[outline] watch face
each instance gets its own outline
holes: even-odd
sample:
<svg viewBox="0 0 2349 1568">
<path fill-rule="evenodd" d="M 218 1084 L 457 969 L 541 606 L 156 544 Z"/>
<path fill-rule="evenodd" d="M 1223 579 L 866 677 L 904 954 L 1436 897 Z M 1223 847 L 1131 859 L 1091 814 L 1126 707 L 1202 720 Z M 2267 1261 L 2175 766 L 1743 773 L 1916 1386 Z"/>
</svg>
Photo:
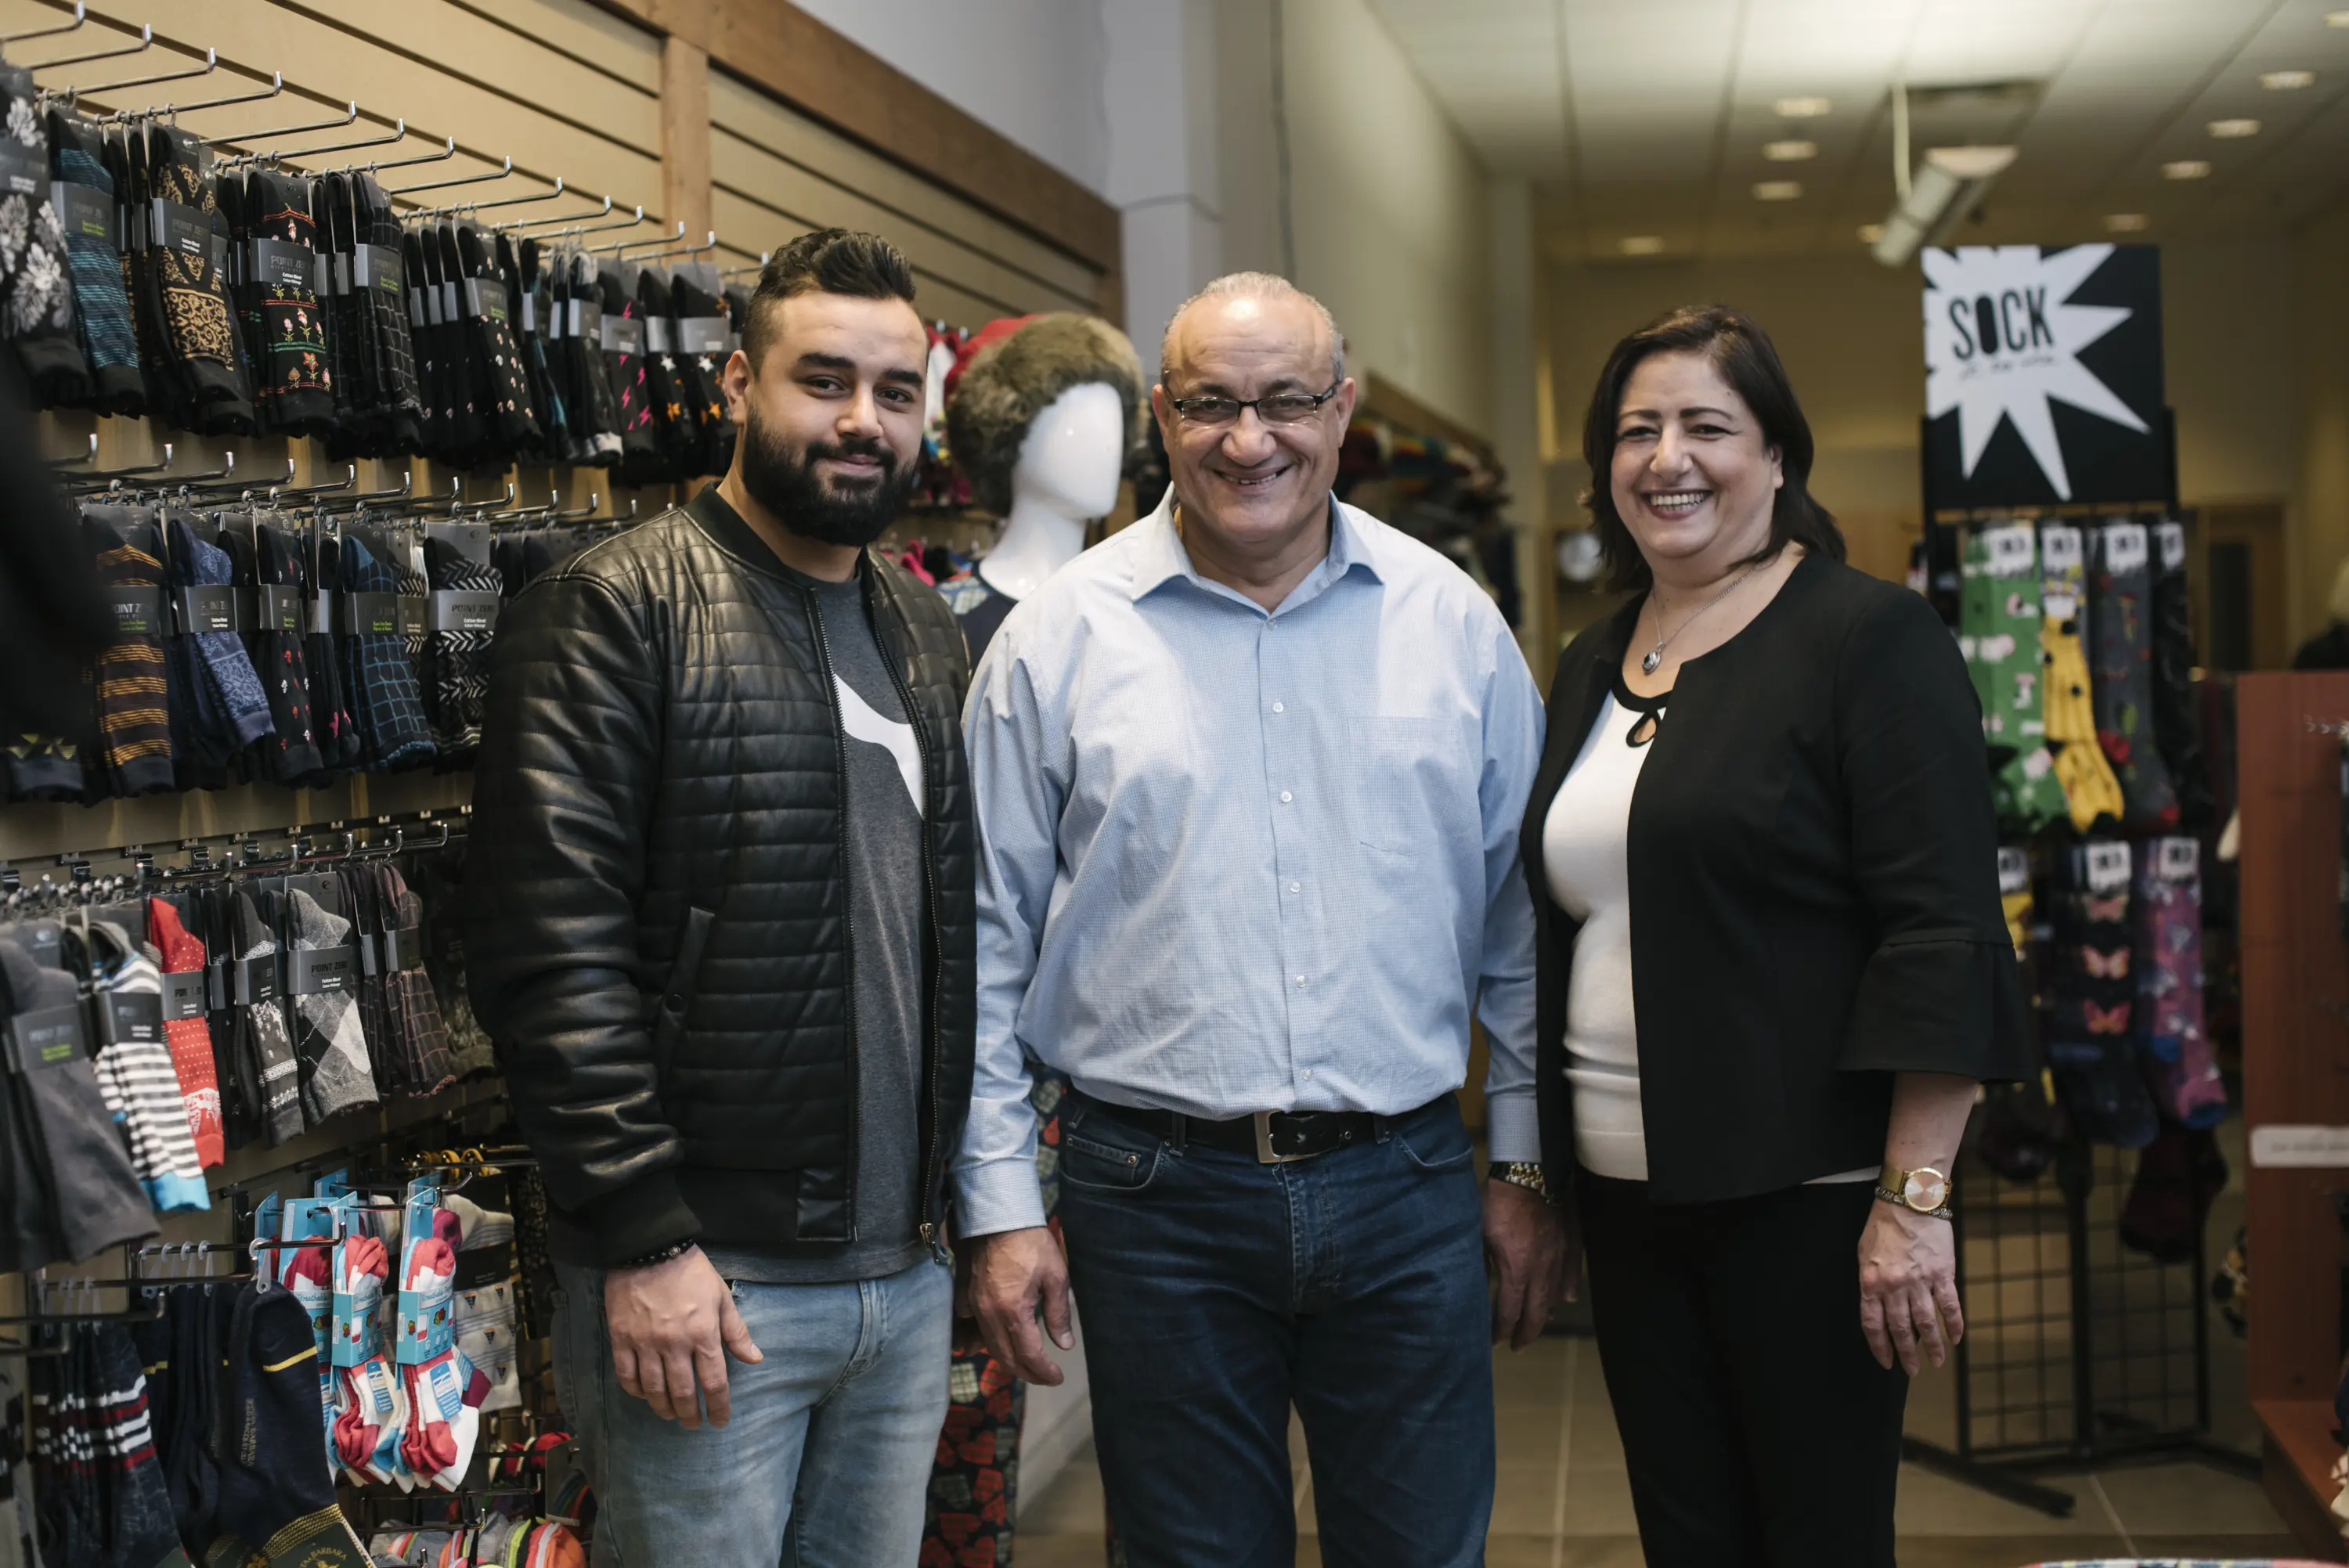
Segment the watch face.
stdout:
<svg viewBox="0 0 2349 1568">
<path fill-rule="evenodd" d="M 1919 1212 L 1930 1212 L 1940 1208 L 1946 1202 L 1950 1190 L 1948 1180 L 1940 1173 L 1930 1170 L 1920 1170 L 1909 1173 L 1902 1188 L 1902 1199 L 1907 1205 Z"/>
</svg>

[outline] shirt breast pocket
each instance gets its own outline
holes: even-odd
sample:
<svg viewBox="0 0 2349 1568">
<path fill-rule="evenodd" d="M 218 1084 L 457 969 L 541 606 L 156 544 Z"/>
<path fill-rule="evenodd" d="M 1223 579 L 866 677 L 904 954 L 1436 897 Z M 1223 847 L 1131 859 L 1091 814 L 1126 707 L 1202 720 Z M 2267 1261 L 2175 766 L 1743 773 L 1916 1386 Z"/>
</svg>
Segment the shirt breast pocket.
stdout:
<svg viewBox="0 0 2349 1568">
<path fill-rule="evenodd" d="M 1355 839 L 1362 844 L 1395 856 L 1422 856 L 1435 848 L 1457 806 L 1453 798 L 1464 787 L 1473 794 L 1474 753 L 1456 724 L 1440 718 L 1366 717 L 1349 720 L 1347 767 Z"/>
</svg>

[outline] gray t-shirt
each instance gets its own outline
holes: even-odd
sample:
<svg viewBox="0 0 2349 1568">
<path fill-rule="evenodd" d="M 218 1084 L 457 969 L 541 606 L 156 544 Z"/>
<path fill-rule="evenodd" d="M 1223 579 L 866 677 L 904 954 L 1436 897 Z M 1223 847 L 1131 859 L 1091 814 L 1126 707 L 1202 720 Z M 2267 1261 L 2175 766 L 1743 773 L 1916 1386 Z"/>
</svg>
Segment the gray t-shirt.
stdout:
<svg viewBox="0 0 2349 1568">
<path fill-rule="evenodd" d="M 866 613 L 860 583 L 833 583 L 792 573 L 817 600 L 845 748 L 845 843 L 857 1113 L 852 1243 L 708 1245 L 704 1251 L 724 1278 L 767 1284 L 830 1284 L 883 1278 L 915 1264 L 927 1251 L 917 1233 L 920 1166 L 918 1083 L 921 1067 L 926 890 L 922 863 L 924 769 L 918 741 Z"/>
</svg>

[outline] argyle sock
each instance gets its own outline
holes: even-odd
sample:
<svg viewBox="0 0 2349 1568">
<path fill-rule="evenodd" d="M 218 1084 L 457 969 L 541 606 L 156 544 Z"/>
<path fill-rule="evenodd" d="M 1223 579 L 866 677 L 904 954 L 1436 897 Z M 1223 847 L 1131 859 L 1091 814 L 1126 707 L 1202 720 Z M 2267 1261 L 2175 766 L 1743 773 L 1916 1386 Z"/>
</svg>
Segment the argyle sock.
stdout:
<svg viewBox="0 0 2349 1568">
<path fill-rule="evenodd" d="M 305 1118 L 312 1127 L 340 1112 L 379 1102 L 353 996 L 344 992 L 320 992 L 293 997 L 295 1052 L 302 1069 L 301 1096 Z M 290 938 L 295 951 L 319 951 L 344 946 L 349 940 L 350 922 L 326 911 L 305 892 L 296 889 L 290 893 Z"/>
<path fill-rule="evenodd" d="M 88 366 L 78 340 L 65 238 L 56 212 L 44 199 L 46 192 L 0 191 L 0 325 L 17 354 L 36 400 L 45 407 L 79 403 L 88 396 Z M 0 133 L 13 141 L 13 157 L 45 173 L 50 158 L 29 68 L 0 66 Z"/>
<path fill-rule="evenodd" d="M 150 1038 L 125 1037 L 103 1047 L 95 1068 L 102 1097 L 125 1123 L 136 1170 L 153 1206 L 160 1212 L 208 1210 L 209 1200 L 170 1049 L 157 1028 Z M 154 1008 L 160 1017 L 161 982 L 153 950 L 129 941 L 112 923 L 90 923 L 91 956 L 98 970 L 98 992 L 100 997 L 136 1000 Z"/>
<path fill-rule="evenodd" d="M 46 116 L 54 178 L 60 185 L 78 188 L 58 193 L 67 204 L 68 221 L 63 226 L 67 258 L 88 380 L 81 405 L 99 413 L 137 415 L 144 411 L 144 396 L 119 249 L 103 217 L 116 204 L 115 184 L 102 160 L 97 129 L 72 109 L 53 107 Z M 93 193 L 98 210 L 95 222 L 86 223 L 72 217 L 84 191 Z"/>
<path fill-rule="evenodd" d="M 32 1163 L 43 1180 L 50 1229 L 66 1260 L 78 1262 L 110 1246 L 155 1235 L 156 1222 L 129 1157 L 122 1130 L 103 1102 L 92 1062 L 78 1051 L 56 1059 L 25 1060 L 22 1052 L 12 1088 L 19 1096 L 32 1145 Z M 80 1007 L 80 989 L 71 974 L 36 960 L 21 930 L 0 929 L 0 976 L 9 1014 L 16 1017 Z"/>
<path fill-rule="evenodd" d="M 2151 599 L 2152 708 L 2156 741 L 2178 797 L 2180 827 L 2196 831 L 2211 821 L 2214 807 L 2191 675 L 2195 662 L 2182 526 L 2166 519 L 2154 528 L 2156 561 Z"/>
<path fill-rule="evenodd" d="M 2081 531 L 2067 524 L 2047 524 L 2040 530 L 2043 623 L 2042 642 L 2046 665 L 2043 687 L 2044 735 L 2054 756 L 2054 772 L 2063 787 L 2069 818 L 2076 832 L 2087 833 L 2103 816 L 2118 822 L 2125 809 L 2120 788 L 2097 740 L 2089 688 L 2089 674 L 2079 634 L 2085 576 Z"/>
<path fill-rule="evenodd" d="M 273 731 L 270 706 L 242 639 L 234 631 L 199 633 L 181 639 L 194 645 L 212 699 L 227 722 L 235 748 L 248 746 Z M 180 584 L 227 586 L 232 583 L 231 562 L 226 552 L 200 538 L 184 515 L 174 516 L 170 524 L 175 575 Z"/>
<path fill-rule="evenodd" d="M 295 787 L 324 781 L 324 761 L 315 736 L 305 640 L 299 632 L 264 624 L 250 638 L 251 659 L 263 687 L 271 716 L 271 733 L 260 743 L 269 779 L 277 783 Z M 255 583 L 263 586 L 299 589 L 299 576 L 284 534 L 269 523 L 256 521 L 253 531 Z"/>
<path fill-rule="evenodd" d="M 125 633 L 95 661 L 100 744 L 113 794 L 127 798 L 175 788 L 160 621 L 147 631 Z M 82 514 L 96 552 L 95 564 L 101 585 L 109 590 L 136 590 L 159 595 L 163 586 L 162 566 L 152 546 L 155 535 L 150 515 L 142 509 L 114 506 L 87 506 Z"/>
<path fill-rule="evenodd" d="M 304 1131 L 297 1059 L 281 1001 L 274 997 L 237 1006 L 238 1052 L 248 1063 L 260 1096 L 260 1109 L 264 1135 L 273 1148 Z M 248 893 L 234 893 L 237 944 L 234 954 L 241 962 L 271 957 L 279 952 L 278 943 Z"/>
<path fill-rule="evenodd" d="M 217 1166 L 223 1159 L 222 1102 L 208 1029 L 202 1016 L 165 1020 L 164 1031 L 198 1162 L 202 1167 Z M 204 944 L 186 930 L 175 907 L 166 900 L 151 897 L 148 903 L 149 932 L 167 974 L 202 974 L 205 967 Z"/>
<path fill-rule="evenodd" d="M 406 1060 L 388 1007 L 388 980 L 378 966 L 375 973 L 361 975 L 357 993 L 357 1006 L 378 1090 L 385 1099 L 408 1098 L 415 1093 L 411 1066 Z M 352 923 L 357 941 L 364 944 L 379 942 L 383 926 L 373 866 L 354 864 L 339 867 L 336 875 L 342 908 Z"/>
<path fill-rule="evenodd" d="M 318 1357 L 310 1315 L 292 1292 L 261 1284 L 240 1293 L 232 1320 L 222 1388 L 226 1407 L 225 1440 L 221 1449 L 220 1526 L 243 1542 L 269 1542 L 285 1530 L 335 1510 L 332 1476 L 321 1448 Z"/>
<path fill-rule="evenodd" d="M 2126 823 L 2144 827 L 2175 824 L 2178 803 L 2153 732 L 2149 546 L 2147 527 L 2133 521 L 2112 521 L 2090 532 L 2089 619 L 2094 711 L 2099 742 L 2111 761 L 2124 798 Z"/>
</svg>

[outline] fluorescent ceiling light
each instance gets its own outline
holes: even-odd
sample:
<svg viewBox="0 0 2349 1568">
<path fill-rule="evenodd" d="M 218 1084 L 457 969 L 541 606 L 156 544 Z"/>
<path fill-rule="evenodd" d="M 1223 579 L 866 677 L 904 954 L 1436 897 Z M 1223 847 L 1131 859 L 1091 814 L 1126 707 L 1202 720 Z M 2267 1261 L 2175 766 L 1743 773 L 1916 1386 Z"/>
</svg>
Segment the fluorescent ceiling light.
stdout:
<svg viewBox="0 0 2349 1568">
<path fill-rule="evenodd" d="M 1805 139 L 1784 139 L 1765 143 L 1762 150 L 1764 160 L 1775 162 L 1790 162 L 1806 160 L 1816 157 L 1818 150 L 1816 142 Z"/>
<path fill-rule="evenodd" d="M 2136 232 L 2145 231 L 2149 224 L 2146 213 L 2120 212 L 2106 214 L 2104 219 L 2104 226 L 2111 232 Z"/>
<path fill-rule="evenodd" d="M 1796 96 L 1778 98 L 1774 106 L 1778 116 L 1787 119 L 1813 119 L 1824 117 L 1832 110 L 1831 99 L 1818 96 Z M 2336 26 L 2349 26 L 2349 21 L 2345 21 Z M 2349 17 L 2349 13 L 2344 13 L 2344 17 Z"/>
<path fill-rule="evenodd" d="M 1765 201 L 1786 201 L 1799 199 L 1803 193 L 1803 187 L 1798 181 L 1769 181 L 1755 183 L 1753 187 L 1753 193 L 1755 199 Z"/>
<path fill-rule="evenodd" d="M 2181 160 L 2166 162 L 2160 167 L 2163 177 L 2174 181 L 2189 181 L 2208 177 L 2211 171 L 2211 166 L 2207 160 Z"/>
<path fill-rule="evenodd" d="M 2261 88 L 2270 90 L 2296 90 L 2312 86 L 2316 78 L 2313 71 L 2302 69 L 2289 69 L 2263 73 L 2259 78 Z"/>
<path fill-rule="evenodd" d="M 1901 266 L 1922 246 L 1937 242 L 1975 208 L 1992 182 L 2013 162 L 2017 150 L 2013 146 L 1969 146 L 1932 149 L 1910 180 L 1908 194 L 1893 207 L 1872 246 L 1875 258 L 1887 266 Z"/>
<path fill-rule="evenodd" d="M 1652 255 L 1661 253 L 1665 248 L 1665 242 L 1661 236 L 1652 235 L 1634 235 L 1623 237 L 1619 243 L 1621 253 L 1628 255 Z"/>
<path fill-rule="evenodd" d="M 1857 236 L 1861 242 L 1873 245 L 1881 240 L 1885 232 L 1885 225 L 1878 223 L 1870 223 L 1858 226 Z"/>
<path fill-rule="evenodd" d="M 2257 135 L 2262 127 L 2257 119 L 2243 118 L 2216 119 L 2208 123 L 2207 129 L 2209 135 L 2216 139 L 2240 139 Z"/>
</svg>

